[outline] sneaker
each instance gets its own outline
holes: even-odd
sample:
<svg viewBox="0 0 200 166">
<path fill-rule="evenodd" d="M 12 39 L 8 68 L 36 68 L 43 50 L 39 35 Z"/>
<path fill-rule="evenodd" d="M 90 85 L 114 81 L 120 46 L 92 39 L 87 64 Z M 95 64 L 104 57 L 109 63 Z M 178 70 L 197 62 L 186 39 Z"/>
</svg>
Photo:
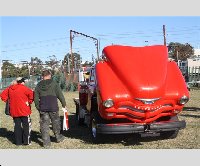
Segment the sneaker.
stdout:
<svg viewBox="0 0 200 166">
<path fill-rule="evenodd" d="M 59 137 L 57 139 L 57 143 L 64 141 L 65 137 L 63 135 L 59 135 Z"/>
</svg>

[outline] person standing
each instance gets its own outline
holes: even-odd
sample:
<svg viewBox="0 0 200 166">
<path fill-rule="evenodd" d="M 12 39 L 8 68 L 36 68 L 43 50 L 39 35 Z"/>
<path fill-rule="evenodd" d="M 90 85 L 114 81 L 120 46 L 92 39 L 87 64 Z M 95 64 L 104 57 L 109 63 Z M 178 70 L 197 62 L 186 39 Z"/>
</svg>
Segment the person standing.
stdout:
<svg viewBox="0 0 200 166">
<path fill-rule="evenodd" d="M 18 79 L 17 77 L 17 84 L 13 83 L 15 84 L 8 87 L 10 88 L 5 89 L 1 94 L 1 98 L 5 103 L 9 98 L 9 104 L 8 102 L 10 109 L 10 116 L 13 117 L 14 125 L 15 144 L 18 145 L 29 145 L 31 142 L 30 136 L 31 132 L 31 121 L 30 117 L 31 111 L 31 107 L 30 105 L 33 101 L 33 91 L 24 85 L 25 83 L 25 78 L 23 78 L 19 77 Z"/>
<path fill-rule="evenodd" d="M 58 83 L 54 81 L 51 77 L 51 73 L 50 70 L 45 70 L 42 72 L 42 76 L 43 80 L 38 83 L 35 89 L 34 98 L 35 105 L 40 114 L 40 129 L 42 137 L 43 143 L 44 148 L 49 148 L 51 145 L 50 137 L 49 133 L 50 127 L 49 129 L 50 121 L 51 119 L 54 135 L 55 133 L 56 141 L 60 142 L 64 140 L 64 136 L 60 133 L 61 129 L 60 119 L 59 114 L 59 110 L 57 98 L 61 103 L 63 108 L 66 108 L 66 102 L 64 96 Z"/>
<path fill-rule="evenodd" d="M 13 80 L 10 84 L 11 85 L 7 87 L 0 95 L 1 99 L 3 100 L 4 97 L 2 96 L 5 96 L 7 98 L 9 90 L 9 88 L 13 85 L 17 84 L 17 80 Z M 5 110 L 5 114 L 8 115 L 10 115 L 10 111 L 9 100 L 9 96 L 8 99 L 4 102 L 6 102 Z"/>
</svg>

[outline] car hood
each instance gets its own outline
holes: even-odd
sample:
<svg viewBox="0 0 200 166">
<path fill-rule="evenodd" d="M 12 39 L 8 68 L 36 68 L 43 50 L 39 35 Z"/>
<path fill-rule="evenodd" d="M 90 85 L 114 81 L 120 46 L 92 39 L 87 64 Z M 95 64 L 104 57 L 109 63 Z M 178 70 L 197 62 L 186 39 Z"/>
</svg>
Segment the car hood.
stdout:
<svg viewBox="0 0 200 166">
<path fill-rule="evenodd" d="M 167 55 L 168 57 L 167 51 L 167 47 L 163 46 L 151 46 L 141 47 L 119 46 L 109 46 L 104 49 L 104 53 L 106 57 L 108 66 L 116 76 L 119 80 L 123 86 L 132 97 L 139 98 L 158 98 L 162 96 L 165 90 L 165 86 L 167 71 L 167 61 L 168 63 Z"/>
</svg>

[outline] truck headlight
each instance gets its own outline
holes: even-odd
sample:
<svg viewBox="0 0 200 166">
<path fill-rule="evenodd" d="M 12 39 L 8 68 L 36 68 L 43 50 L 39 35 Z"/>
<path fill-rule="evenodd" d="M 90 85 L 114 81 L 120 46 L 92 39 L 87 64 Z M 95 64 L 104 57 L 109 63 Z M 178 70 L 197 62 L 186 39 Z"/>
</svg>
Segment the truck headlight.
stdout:
<svg viewBox="0 0 200 166">
<path fill-rule="evenodd" d="M 112 99 L 108 99 L 104 101 L 103 104 L 106 108 L 109 108 L 113 106 L 114 104 L 113 100 Z"/>
<path fill-rule="evenodd" d="M 189 100 L 189 98 L 188 97 L 184 95 L 184 96 L 181 97 L 179 101 L 179 103 L 183 105 L 187 103 Z"/>
</svg>

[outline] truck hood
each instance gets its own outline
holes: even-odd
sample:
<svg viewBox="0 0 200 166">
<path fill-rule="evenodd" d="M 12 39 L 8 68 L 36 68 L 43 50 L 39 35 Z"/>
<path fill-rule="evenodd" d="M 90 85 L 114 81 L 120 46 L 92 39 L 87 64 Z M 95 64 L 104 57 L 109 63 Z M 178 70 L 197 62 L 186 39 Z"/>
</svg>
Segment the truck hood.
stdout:
<svg viewBox="0 0 200 166">
<path fill-rule="evenodd" d="M 152 98 L 159 98 L 164 95 L 165 90 L 165 86 L 167 71 L 168 55 L 166 46 L 149 46 L 141 47 L 119 46 L 107 46 L 103 51 L 107 60 L 108 65 L 111 69 L 113 73 L 120 80 L 124 87 L 131 96 L 130 97 L 147 99 Z"/>
</svg>

